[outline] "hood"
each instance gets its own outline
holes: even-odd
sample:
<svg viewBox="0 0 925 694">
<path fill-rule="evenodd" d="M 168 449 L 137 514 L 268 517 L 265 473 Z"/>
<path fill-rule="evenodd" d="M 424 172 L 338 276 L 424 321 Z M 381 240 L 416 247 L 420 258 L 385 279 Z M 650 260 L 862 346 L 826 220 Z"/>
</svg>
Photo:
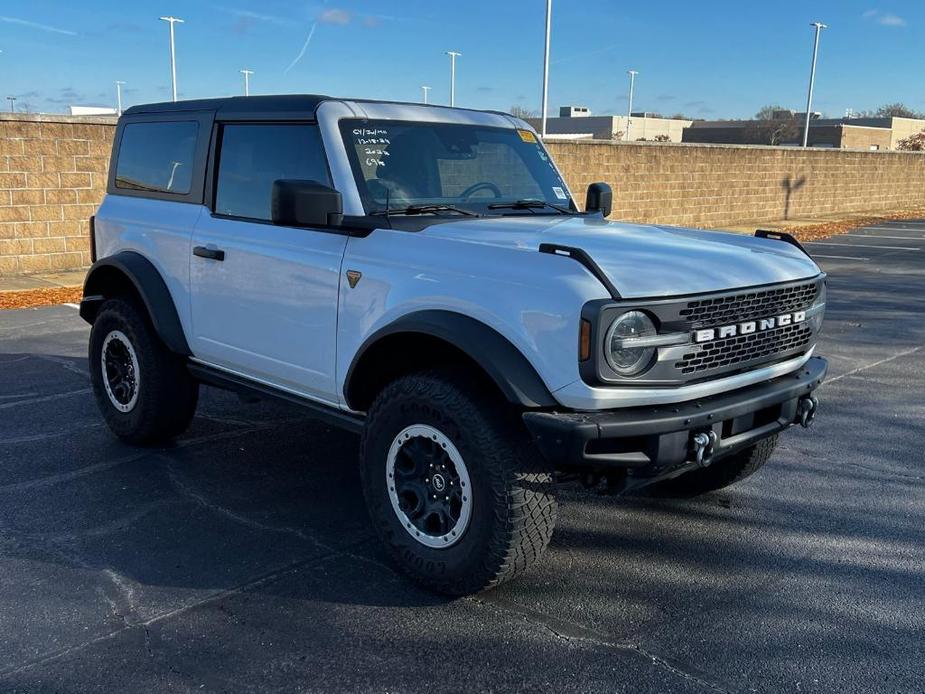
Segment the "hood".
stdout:
<svg viewBox="0 0 925 694">
<path fill-rule="evenodd" d="M 610 222 L 599 218 L 544 216 L 537 215 L 460 221 L 433 225 L 420 233 L 456 241 L 537 252 L 541 242 L 580 248 L 591 256 L 624 298 L 665 297 L 710 292 L 789 281 L 815 276 L 820 272 L 816 264 L 796 247 L 778 240 L 763 239 L 734 233 Z"/>
</svg>

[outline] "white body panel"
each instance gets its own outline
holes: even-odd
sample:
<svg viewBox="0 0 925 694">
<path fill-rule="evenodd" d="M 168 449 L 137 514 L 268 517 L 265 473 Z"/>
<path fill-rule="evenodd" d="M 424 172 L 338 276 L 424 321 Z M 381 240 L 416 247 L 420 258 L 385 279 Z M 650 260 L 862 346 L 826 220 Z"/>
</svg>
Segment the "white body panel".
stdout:
<svg viewBox="0 0 925 694">
<path fill-rule="evenodd" d="M 95 231 L 98 257 L 103 258 L 124 251 L 138 252 L 152 262 L 163 278 L 174 301 L 182 327 L 187 336 L 191 335 L 189 285 L 189 263 L 193 230 L 205 208 L 201 205 L 114 195 L 105 197 L 96 214 Z"/>
<path fill-rule="evenodd" d="M 431 227 L 423 233 L 462 242 L 480 244 L 484 254 L 495 252 L 495 248 L 512 248 L 534 252 L 544 243 L 577 247 L 586 251 L 602 269 L 623 298 L 669 297 L 720 291 L 732 288 L 778 283 L 818 275 L 819 269 L 807 256 L 794 246 L 777 240 L 763 239 L 731 233 L 609 222 L 598 217 L 585 218 L 546 216 L 538 218 L 520 217 L 501 221 L 463 221 Z"/>
<path fill-rule="evenodd" d="M 343 268 L 364 273 L 356 288 L 342 291 L 338 332 L 338 377 L 340 389 L 354 355 L 368 337 L 406 314 L 435 308 L 462 314 L 482 322 L 506 337 L 528 359 L 551 392 L 578 378 L 577 341 L 581 306 L 587 301 L 608 296 L 602 285 L 577 263 L 531 249 L 503 248 L 491 249 L 430 234 L 431 229 L 421 232 L 377 230 L 365 238 L 350 238 Z"/>
<path fill-rule="evenodd" d="M 341 264 L 347 237 L 342 234 L 274 226 L 269 224 L 215 217 L 207 213 L 202 215 L 194 234 L 194 245 L 219 248 L 225 252 L 225 260 L 220 262 L 190 255 L 191 315 L 190 347 L 198 359 L 331 404 L 337 404 L 334 375 L 338 296 Z"/>
</svg>

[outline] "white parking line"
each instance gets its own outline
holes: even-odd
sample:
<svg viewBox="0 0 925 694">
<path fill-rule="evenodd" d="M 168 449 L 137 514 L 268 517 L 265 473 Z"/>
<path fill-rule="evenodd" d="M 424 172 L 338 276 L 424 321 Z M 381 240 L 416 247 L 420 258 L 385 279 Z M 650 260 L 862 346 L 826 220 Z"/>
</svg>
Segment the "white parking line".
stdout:
<svg viewBox="0 0 925 694">
<path fill-rule="evenodd" d="M 839 237 L 860 238 L 874 238 L 902 240 L 918 241 L 920 240 L 925 241 L 925 235 L 921 236 L 895 236 L 875 234 L 844 234 Z"/>
<path fill-rule="evenodd" d="M 921 249 L 912 247 L 885 246 L 862 244 L 841 243 L 827 242 L 806 242 L 809 244 L 815 245 L 834 246 L 860 248 L 869 248 L 889 250 L 898 250 L 917 251 Z"/>
<path fill-rule="evenodd" d="M 63 305 L 74 309 L 78 309 L 78 311 L 80 307 L 78 304 L 70 303 L 64 303 Z"/>
<path fill-rule="evenodd" d="M 814 259 L 818 258 L 825 259 L 839 259 L 861 261 L 869 261 L 869 258 L 865 258 L 848 256 L 839 256 L 827 255 L 813 254 L 812 257 Z"/>
<path fill-rule="evenodd" d="M 920 232 L 925 231 L 925 227 L 909 227 L 887 226 L 871 226 L 869 227 L 862 227 L 861 230 L 873 230 L 896 231 L 901 231 Z"/>
</svg>

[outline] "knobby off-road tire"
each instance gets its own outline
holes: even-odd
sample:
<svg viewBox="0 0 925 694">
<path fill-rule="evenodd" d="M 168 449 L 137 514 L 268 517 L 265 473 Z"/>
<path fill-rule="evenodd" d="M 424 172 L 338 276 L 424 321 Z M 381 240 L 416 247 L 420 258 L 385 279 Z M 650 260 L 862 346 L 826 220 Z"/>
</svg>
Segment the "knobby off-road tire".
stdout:
<svg viewBox="0 0 925 694">
<path fill-rule="evenodd" d="M 766 463 L 776 448 L 778 437 L 775 435 L 761 441 L 754 446 L 725 458 L 716 461 L 706 468 L 692 471 L 680 476 L 654 485 L 654 489 L 659 495 L 686 498 L 697 496 L 727 487 L 752 475 Z"/>
<path fill-rule="evenodd" d="M 370 408 L 361 444 L 361 473 L 364 492 L 373 525 L 396 564 L 415 581 L 433 591 L 450 595 L 470 594 L 490 588 L 519 575 L 541 557 L 552 535 L 557 513 L 553 479 L 518 416 L 496 393 L 464 376 L 441 371 L 430 371 L 401 377 L 383 389 Z M 416 500 L 422 491 L 436 512 L 422 511 L 415 517 Z M 445 492 L 448 501 L 444 511 L 438 511 Z"/>
<path fill-rule="evenodd" d="M 91 381 L 96 401 L 107 424 L 114 434 L 127 443 L 145 445 L 171 439 L 186 430 L 195 412 L 198 399 L 198 383 L 189 375 L 182 358 L 170 351 L 157 336 L 144 309 L 129 298 L 115 298 L 104 301 L 93 324 L 89 345 L 89 361 Z"/>
</svg>

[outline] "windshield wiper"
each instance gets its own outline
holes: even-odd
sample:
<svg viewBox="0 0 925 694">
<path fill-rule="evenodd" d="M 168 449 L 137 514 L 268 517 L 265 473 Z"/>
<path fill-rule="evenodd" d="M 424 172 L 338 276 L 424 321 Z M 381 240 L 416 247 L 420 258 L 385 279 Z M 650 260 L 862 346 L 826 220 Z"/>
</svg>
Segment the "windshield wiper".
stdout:
<svg viewBox="0 0 925 694">
<path fill-rule="evenodd" d="M 412 205 L 404 207 L 398 207 L 394 208 L 388 207 L 370 212 L 370 216 L 410 215 L 427 214 L 435 214 L 441 212 L 454 212 L 466 216 L 479 216 L 477 213 L 450 205 L 442 204 L 424 204 L 420 205 Z"/>
<path fill-rule="evenodd" d="M 542 200 L 534 199 L 524 199 L 509 203 L 495 203 L 487 205 L 489 209 L 526 209 L 530 210 L 534 209 L 551 208 L 563 214 L 573 214 L 573 211 L 568 209 Z"/>
</svg>

